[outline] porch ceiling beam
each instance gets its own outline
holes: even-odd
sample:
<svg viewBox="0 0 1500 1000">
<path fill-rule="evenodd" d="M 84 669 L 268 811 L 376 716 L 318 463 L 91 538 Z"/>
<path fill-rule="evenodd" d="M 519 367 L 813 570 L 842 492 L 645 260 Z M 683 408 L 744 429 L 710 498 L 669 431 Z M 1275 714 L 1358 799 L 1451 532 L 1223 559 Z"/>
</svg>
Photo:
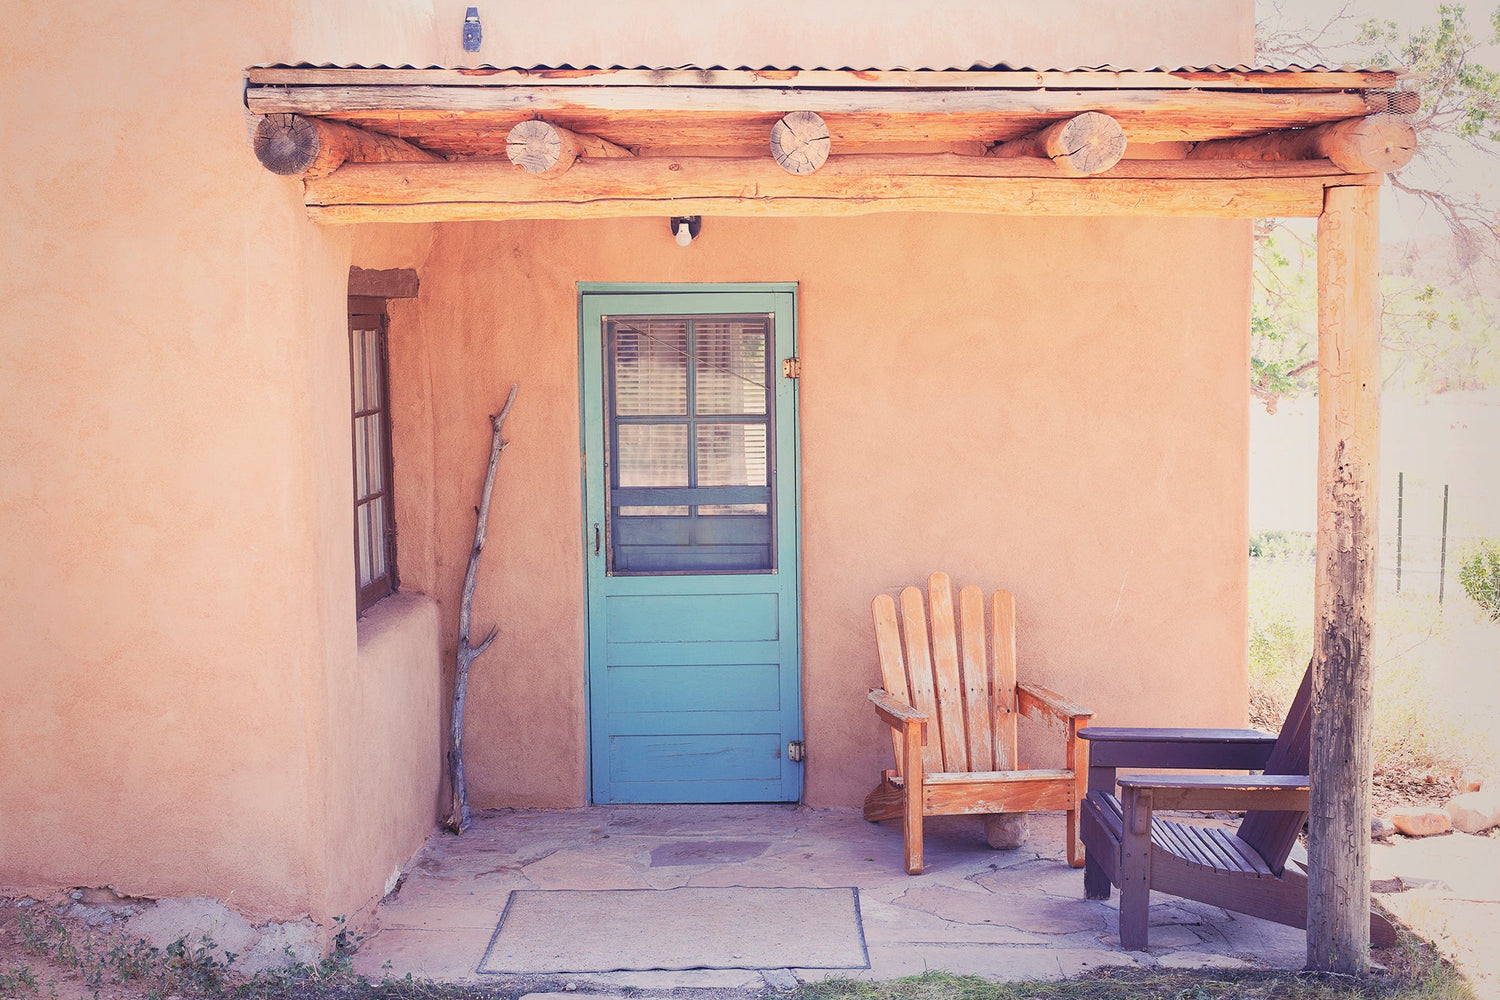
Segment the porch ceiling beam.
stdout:
<svg viewBox="0 0 1500 1000">
<path fill-rule="evenodd" d="M 765 69 L 581 69 L 556 68 L 400 69 L 305 67 L 253 67 L 246 71 L 251 86 L 360 85 L 414 85 L 474 87 L 553 86 L 668 86 L 827 89 L 977 88 L 1148 89 L 1386 89 L 1394 87 L 1406 74 L 1394 70 L 1238 69 L 1210 70 L 829 70 Z"/>
<path fill-rule="evenodd" d="M 1414 127 L 1400 115 L 1381 114 L 1307 128 L 1285 130 L 1249 138 L 1213 140 L 1197 144 L 1187 155 L 1188 160 L 1223 159 L 1281 161 L 1326 157 L 1341 169 L 1352 172 L 1392 172 L 1407 164 L 1416 151 L 1417 143 Z"/>
<path fill-rule="evenodd" d="M 333 172 L 345 163 L 442 161 L 442 157 L 395 137 L 340 123 L 293 114 L 271 114 L 258 121 L 252 145 L 258 161 L 268 170 L 281 175 L 315 177 Z"/>
<path fill-rule="evenodd" d="M 1044 115 L 1059 119 L 1095 110 L 1114 117 L 1163 115 L 1228 125 L 1240 120 L 1280 122 L 1288 126 L 1340 120 L 1390 110 L 1387 96 L 1353 91 L 1262 93 L 1196 90 L 942 90 L 887 91 L 648 86 L 587 88 L 559 86 L 485 87 L 378 85 L 342 86 L 252 87 L 245 96 L 249 109 L 257 114 L 284 113 L 343 116 L 367 112 L 503 112 L 547 115 L 606 111 L 624 113 L 681 112 L 778 115 L 807 110 L 822 114 L 991 114 Z"/>
<path fill-rule="evenodd" d="M 1227 162 L 1129 161 L 1100 176 L 1066 179 L 1056 165 L 1045 159 L 998 159 L 943 154 L 928 156 L 833 156 L 816 174 L 790 176 L 767 158 L 648 158 L 606 161 L 581 160 L 565 175 L 544 179 L 525 175 L 504 162 L 481 161 L 434 164 L 351 164 L 329 176 L 308 181 L 305 192 L 310 218 L 325 223 L 380 221 L 459 221 L 697 215 L 744 216 L 828 216 L 910 211 L 1079 216 L 1315 217 L 1322 211 L 1324 184 L 1379 184 L 1380 175 L 1343 175 L 1326 163 L 1248 164 Z"/>
<path fill-rule="evenodd" d="M 529 119 L 515 125 L 507 134 L 506 151 L 509 161 L 528 173 L 541 176 L 555 176 L 565 172 L 579 159 L 586 157 L 609 158 L 628 158 L 635 155 L 632 151 L 594 135 L 582 134 L 539 119 Z"/>
<path fill-rule="evenodd" d="M 1090 110 L 1063 122 L 1055 123 L 1027 136 L 999 144 L 985 155 L 1000 158 L 1042 157 L 1052 161 L 1065 176 L 1084 176 L 1102 173 L 1117 164 L 1123 156 L 1128 142 L 1118 122 L 1110 116 Z"/>
</svg>

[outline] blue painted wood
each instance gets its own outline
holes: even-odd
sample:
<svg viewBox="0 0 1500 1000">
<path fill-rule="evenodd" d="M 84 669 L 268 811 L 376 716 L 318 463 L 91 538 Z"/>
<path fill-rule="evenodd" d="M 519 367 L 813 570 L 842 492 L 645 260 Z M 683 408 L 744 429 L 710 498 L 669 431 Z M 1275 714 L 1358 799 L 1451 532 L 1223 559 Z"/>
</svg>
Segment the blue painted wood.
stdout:
<svg viewBox="0 0 1500 1000">
<path fill-rule="evenodd" d="M 611 737 L 610 774 L 613 780 L 635 782 L 680 782 L 684 781 L 729 782 L 737 780 L 766 782 L 779 779 L 783 750 L 780 733 L 668 735 L 617 735 Z"/>
<path fill-rule="evenodd" d="M 677 698 L 693 706 L 694 710 L 721 714 L 754 711 L 775 711 L 779 710 L 778 665 L 774 663 L 754 664 L 653 664 L 644 666 L 612 665 L 608 668 L 608 686 L 618 715 L 637 715 L 658 712 L 663 705 L 674 704 Z"/>
<path fill-rule="evenodd" d="M 592 795 L 595 802 L 687 802 L 796 801 L 801 797 L 802 765 L 786 758 L 786 743 L 801 738 L 795 382 L 780 377 L 781 360 L 795 354 L 794 286 L 581 286 L 580 324 L 589 641 L 588 673 Z M 774 434 L 767 463 L 775 468 L 774 486 L 722 488 L 686 496 L 669 489 L 619 491 L 618 505 L 690 507 L 700 503 L 768 503 L 770 515 L 694 515 L 675 526 L 656 516 L 619 518 L 626 532 L 614 565 L 680 540 L 672 532 L 690 532 L 689 546 L 707 541 L 720 547 L 712 557 L 720 570 L 744 548 L 744 565 L 773 566 L 756 572 L 700 572 L 682 545 L 675 556 L 650 563 L 653 572 L 633 576 L 611 572 L 610 541 L 618 537 L 606 507 L 608 355 L 604 331 L 607 316 L 753 316 L 770 318 L 775 346 L 768 363 Z M 594 525 L 605 543 L 594 553 Z"/>
</svg>

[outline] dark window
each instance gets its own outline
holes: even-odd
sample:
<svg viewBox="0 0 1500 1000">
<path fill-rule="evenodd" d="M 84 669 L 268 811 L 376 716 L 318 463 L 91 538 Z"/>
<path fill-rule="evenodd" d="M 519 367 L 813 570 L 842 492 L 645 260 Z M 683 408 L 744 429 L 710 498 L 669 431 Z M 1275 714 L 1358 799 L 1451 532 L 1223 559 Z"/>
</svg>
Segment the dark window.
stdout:
<svg viewBox="0 0 1500 1000">
<path fill-rule="evenodd" d="M 389 407 L 387 351 L 387 319 L 384 300 L 351 296 L 349 315 L 353 425 L 354 521 L 357 608 L 360 613 L 397 589 Z"/>
<path fill-rule="evenodd" d="M 775 546 L 772 504 L 775 472 L 771 366 L 771 318 L 765 315 L 605 317 L 609 471 L 608 481 L 609 574 L 740 573 L 773 571 Z"/>
</svg>

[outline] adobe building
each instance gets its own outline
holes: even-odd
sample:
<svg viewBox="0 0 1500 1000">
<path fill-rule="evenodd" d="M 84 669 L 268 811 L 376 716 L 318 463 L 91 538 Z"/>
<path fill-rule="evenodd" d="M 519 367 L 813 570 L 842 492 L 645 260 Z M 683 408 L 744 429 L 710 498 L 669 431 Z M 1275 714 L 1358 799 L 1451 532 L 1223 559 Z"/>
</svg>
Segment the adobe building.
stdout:
<svg viewBox="0 0 1500 1000">
<path fill-rule="evenodd" d="M 864 697 L 879 681 L 868 602 L 941 567 L 958 581 L 1016 593 L 1021 674 L 1095 708 L 1100 724 L 1243 725 L 1246 701 L 1247 372 L 1252 217 L 1322 212 L 1324 192 L 1380 179 L 1317 154 L 1237 172 L 1188 155 L 1194 144 L 1361 117 L 1388 108 L 1391 73 L 1252 70 L 1252 3 L 1062 1 L 1041 5 L 805 2 L 781 17 L 751 3 L 673 4 L 672 18 L 642 17 L 637 4 L 480 6 L 481 46 L 463 50 L 464 3 L 237 2 L 179 11 L 132 3 L 89 13 L 86 38 L 44 7 L 13 10 L 5 37 L 6 220 L 3 588 L 10 622 L 0 680 L 0 888 L 109 886 L 124 895 L 218 897 L 254 919 L 360 915 L 448 810 L 444 757 L 459 603 L 495 414 L 515 384 L 473 608 L 474 638 L 499 630 L 470 679 L 465 742 L 472 806 L 572 808 L 605 801 L 785 801 L 856 807 L 889 760 L 889 741 Z M 1025 137 L 1091 110 L 1120 123 L 1124 160 L 1088 177 Z M 331 141 L 343 124 L 365 137 L 307 176 L 271 173 L 252 149 L 263 114 Z M 595 144 L 538 178 L 506 159 L 509 130 L 535 118 Z M 806 110 L 829 132 L 810 173 L 783 169 L 768 152 L 773 125 Z"/>
</svg>

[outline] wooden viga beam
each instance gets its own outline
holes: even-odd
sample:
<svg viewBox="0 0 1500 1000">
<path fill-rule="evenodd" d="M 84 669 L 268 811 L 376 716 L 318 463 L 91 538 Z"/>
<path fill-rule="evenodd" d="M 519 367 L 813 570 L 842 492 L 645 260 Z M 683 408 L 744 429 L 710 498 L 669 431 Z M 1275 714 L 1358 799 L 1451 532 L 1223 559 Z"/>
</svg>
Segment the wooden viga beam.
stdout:
<svg viewBox="0 0 1500 1000">
<path fill-rule="evenodd" d="M 1127 144 L 1125 135 L 1119 123 L 1109 115 L 1089 110 L 1063 121 L 1056 122 L 1026 136 L 1000 143 L 988 150 L 986 156 L 1001 158 L 1044 157 L 1056 164 L 1064 176 L 1086 176 L 1101 173 L 1115 166 L 1122 158 Z"/>
<path fill-rule="evenodd" d="M 1353 173 L 1390 173 L 1407 164 L 1415 153 L 1417 145 L 1414 127 L 1400 115 L 1377 114 L 1308 128 L 1283 130 L 1247 138 L 1212 140 L 1198 143 L 1187 155 L 1188 160 L 1210 160 L 1214 159 L 1279 161 L 1326 158 L 1343 170 Z"/>
<path fill-rule="evenodd" d="M 772 157 L 777 164 L 789 173 L 796 175 L 811 174 L 827 161 L 831 145 L 830 131 L 821 116 L 811 111 L 795 111 L 785 115 L 774 124 L 771 131 L 770 146 Z"/>
<path fill-rule="evenodd" d="M 314 177 L 330 174 L 345 163 L 410 162 L 442 161 L 442 157 L 395 137 L 335 122 L 288 113 L 279 113 L 263 116 L 257 124 L 253 146 L 258 161 L 269 170 L 280 175 Z"/>
<path fill-rule="evenodd" d="M 305 194 L 311 219 L 326 223 L 606 218 L 696 215 L 755 216 L 826 216 L 897 212 L 941 212 L 1082 216 L 1312 217 L 1321 213 L 1326 183 L 1378 183 L 1379 175 L 1361 179 L 1342 173 L 1330 163 L 1247 164 L 1226 162 L 1124 161 L 1105 175 L 1069 178 L 1049 160 L 934 155 L 849 155 L 832 157 L 815 173 L 794 177 L 766 157 L 650 157 L 604 160 L 583 159 L 561 176 L 546 178 L 525 174 L 504 161 L 350 164 L 331 175 L 309 180 Z"/>
<path fill-rule="evenodd" d="M 629 158 L 635 155 L 631 150 L 594 135 L 581 134 L 537 118 L 518 123 L 507 133 L 506 150 L 508 159 L 527 173 L 540 176 L 555 177 L 570 169 L 576 161 L 584 157 L 607 158 Z"/>
</svg>

